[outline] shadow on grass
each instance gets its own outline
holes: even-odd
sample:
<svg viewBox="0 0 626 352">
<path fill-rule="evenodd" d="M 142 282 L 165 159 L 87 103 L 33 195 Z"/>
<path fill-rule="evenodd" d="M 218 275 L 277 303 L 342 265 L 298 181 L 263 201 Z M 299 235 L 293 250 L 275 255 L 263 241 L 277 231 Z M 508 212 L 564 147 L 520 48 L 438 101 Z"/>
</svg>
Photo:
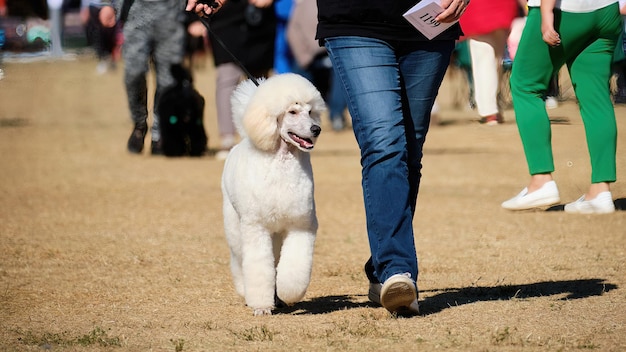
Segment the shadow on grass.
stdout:
<svg viewBox="0 0 626 352">
<path fill-rule="evenodd" d="M 604 279 L 581 279 L 579 280 L 553 281 L 519 285 L 504 285 L 489 287 L 477 286 L 461 288 L 451 288 L 439 290 L 420 290 L 421 294 L 426 293 L 434 293 L 434 295 L 426 297 L 420 301 L 420 315 L 428 315 L 438 313 L 451 307 L 480 302 L 517 299 L 525 299 L 558 295 L 566 295 L 557 300 L 571 300 L 603 295 L 601 294 L 618 288 L 616 284 L 606 283 Z M 326 314 L 336 311 L 367 307 L 378 307 L 376 303 L 366 302 L 356 302 L 355 297 L 364 297 L 364 295 L 341 295 L 314 298 L 308 301 L 301 302 L 291 307 L 284 307 L 276 309 L 275 313 L 282 314 Z"/>
<path fill-rule="evenodd" d="M 355 302 L 356 297 L 361 297 L 364 295 L 338 295 L 336 296 L 328 296 L 312 298 L 312 300 L 300 302 L 292 306 L 284 306 L 276 309 L 272 314 L 293 314 L 297 315 L 318 314 L 327 314 L 335 311 L 346 310 L 357 308 L 372 307 L 378 307 L 379 305 L 368 301 L 366 302 Z"/>
<path fill-rule="evenodd" d="M 615 200 L 614 199 L 614 204 L 616 212 L 617 211 L 626 211 L 626 198 L 620 198 Z M 548 211 L 564 211 L 565 204 L 558 204 L 552 206 L 545 210 Z"/>
<path fill-rule="evenodd" d="M 616 284 L 606 283 L 604 279 L 579 279 L 581 280 L 550 281 L 519 285 L 505 285 L 490 287 L 483 287 L 479 286 L 462 288 L 453 288 L 442 290 L 433 290 L 425 292 L 441 292 L 427 298 L 420 302 L 421 314 L 425 315 L 437 313 L 451 307 L 478 302 L 518 299 L 525 299 L 558 295 L 566 295 L 557 300 L 567 300 L 580 299 L 595 296 L 599 296 L 607 292 L 618 288 Z"/>
</svg>

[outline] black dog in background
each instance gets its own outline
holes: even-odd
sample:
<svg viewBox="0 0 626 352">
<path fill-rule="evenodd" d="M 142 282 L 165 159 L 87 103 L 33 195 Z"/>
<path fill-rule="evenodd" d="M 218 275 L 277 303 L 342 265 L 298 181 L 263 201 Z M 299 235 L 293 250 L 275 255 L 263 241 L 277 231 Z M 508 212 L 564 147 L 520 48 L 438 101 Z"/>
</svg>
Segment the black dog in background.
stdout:
<svg viewBox="0 0 626 352">
<path fill-rule="evenodd" d="M 168 88 L 161 95 L 157 109 L 160 120 L 161 137 L 163 152 L 165 156 L 201 156 L 206 152 L 208 139 L 205 130 L 203 121 L 205 100 L 194 88 L 191 74 L 188 69 L 179 64 L 171 65 L 171 72 L 176 84 Z"/>
</svg>

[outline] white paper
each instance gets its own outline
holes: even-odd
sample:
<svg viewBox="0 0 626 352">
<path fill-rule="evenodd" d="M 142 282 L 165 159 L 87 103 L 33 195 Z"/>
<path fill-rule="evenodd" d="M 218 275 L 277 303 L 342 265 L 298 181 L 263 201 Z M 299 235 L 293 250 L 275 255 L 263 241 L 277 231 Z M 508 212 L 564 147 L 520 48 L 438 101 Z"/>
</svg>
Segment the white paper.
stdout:
<svg viewBox="0 0 626 352">
<path fill-rule="evenodd" d="M 440 0 L 422 0 L 402 15 L 411 23 L 411 24 L 430 40 L 434 38 L 441 33 L 456 23 L 457 22 L 443 23 L 435 21 L 437 15 L 444 11 L 440 4 Z"/>
</svg>

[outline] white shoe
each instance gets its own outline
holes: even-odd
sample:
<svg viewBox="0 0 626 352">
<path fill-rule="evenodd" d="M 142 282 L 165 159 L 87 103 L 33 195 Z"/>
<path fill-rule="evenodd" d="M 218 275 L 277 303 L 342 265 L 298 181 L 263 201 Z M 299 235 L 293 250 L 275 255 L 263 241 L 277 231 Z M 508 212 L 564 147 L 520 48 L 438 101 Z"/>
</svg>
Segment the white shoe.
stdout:
<svg viewBox="0 0 626 352">
<path fill-rule="evenodd" d="M 223 150 L 219 150 L 215 155 L 216 159 L 222 161 L 226 160 L 230 152 L 230 150 L 228 149 L 221 149 Z"/>
<path fill-rule="evenodd" d="M 102 75 L 108 72 L 108 63 L 104 60 L 100 60 L 96 67 L 96 72 L 98 75 Z"/>
<path fill-rule="evenodd" d="M 556 98 L 551 96 L 548 96 L 545 101 L 545 105 L 547 109 L 554 109 L 558 107 L 558 102 Z"/>
<path fill-rule="evenodd" d="M 405 273 L 403 274 L 396 274 L 387 279 L 384 284 L 380 285 L 379 303 L 391 313 L 396 313 L 399 315 L 414 315 L 419 314 L 419 307 L 417 299 L 417 288 L 409 273 Z M 370 293 L 372 288 L 370 284 Z M 370 294 L 368 294 L 368 296 L 371 300 Z"/>
<path fill-rule="evenodd" d="M 594 199 L 589 200 L 585 200 L 584 195 L 577 200 L 571 203 L 566 204 L 564 209 L 566 213 L 587 214 L 600 214 L 613 213 L 615 210 L 614 204 L 611 193 L 607 191 L 598 194 Z"/>
<path fill-rule="evenodd" d="M 523 210 L 546 206 L 552 205 L 557 203 L 560 201 L 559 192 L 555 181 L 549 181 L 536 191 L 529 193 L 527 188 L 525 188 L 516 196 L 502 203 L 501 205 L 504 209 L 513 210 Z"/>
</svg>

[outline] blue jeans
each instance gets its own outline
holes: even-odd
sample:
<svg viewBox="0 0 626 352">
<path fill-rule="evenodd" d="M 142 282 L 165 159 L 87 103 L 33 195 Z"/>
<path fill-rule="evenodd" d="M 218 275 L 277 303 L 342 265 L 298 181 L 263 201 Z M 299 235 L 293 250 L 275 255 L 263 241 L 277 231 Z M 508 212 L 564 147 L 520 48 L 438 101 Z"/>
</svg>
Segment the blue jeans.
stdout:
<svg viewBox="0 0 626 352">
<path fill-rule="evenodd" d="M 340 84 L 340 82 L 334 69 L 331 68 L 331 84 L 329 89 L 329 93 L 327 99 L 329 111 L 329 115 L 331 120 L 339 119 L 345 122 L 344 116 L 344 112 L 346 108 L 346 100 L 344 96 L 344 92 L 343 88 Z"/>
<path fill-rule="evenodd" d="M 381 283 L 397 273 L 410 273 L 413 279 L 417 279 L 418 267 L 412 223 L 421 176 L 423 147 L 430 120 L 430 112 L 449 63 L 455 41 L 435 41 L 416 43 L 390 42 L 369 38 L 347 36 L 326 38 L 325 45 L 337 74 L 344 88 L 354 131 L 361 152 L 362 182 L 368 236 L 375 278 Z"/>
</svg>

